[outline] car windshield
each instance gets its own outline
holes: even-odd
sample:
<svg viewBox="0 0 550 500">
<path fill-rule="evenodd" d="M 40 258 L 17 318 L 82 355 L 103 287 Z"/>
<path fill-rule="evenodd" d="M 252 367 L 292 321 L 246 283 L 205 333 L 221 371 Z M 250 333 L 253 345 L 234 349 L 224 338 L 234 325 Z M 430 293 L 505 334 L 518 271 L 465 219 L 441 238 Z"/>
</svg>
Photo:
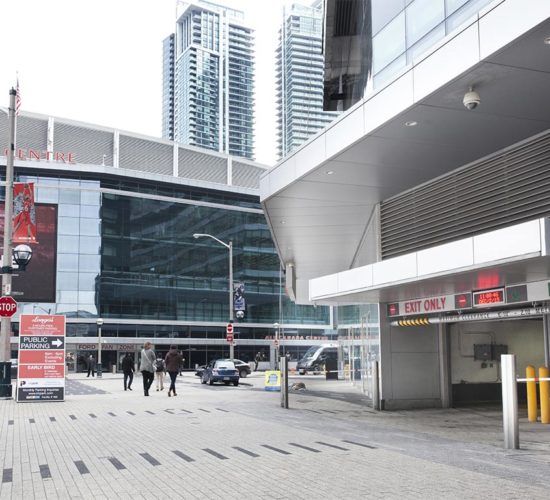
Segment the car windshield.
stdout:
<svg viewBox="0 0 550 500">
<path fill-rule="evenodd" d="M 313 347 L 311 347 L 304 355 L 302 359 L 308 359 L 312 358 L 319 348 L 320 347 L 315 346 Z"/>
<path fill-rule="evenodd" d="M 220 369 L 235 369 L 235 366 L 233 362 L 232 361 L 220 360 L 216 362 L 215 367 L 215 368 Z"/>
</svg>

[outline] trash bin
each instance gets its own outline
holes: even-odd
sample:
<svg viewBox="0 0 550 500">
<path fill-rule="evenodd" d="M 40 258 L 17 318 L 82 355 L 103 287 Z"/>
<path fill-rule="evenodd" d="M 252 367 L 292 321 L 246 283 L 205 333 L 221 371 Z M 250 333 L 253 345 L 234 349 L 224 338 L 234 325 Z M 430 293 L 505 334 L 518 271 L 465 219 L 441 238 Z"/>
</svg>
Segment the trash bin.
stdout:
<svg viewBox="0 0 550 500">
<path fill-rule="evenodd" d="M 333 358 L 327 358 L 325 362 L 326 381 L 327 380 L 338 380 L 337 360 Z"/>
<path fill-rule="evenodd" d="M 9 362 L 0 362 L 0 398 L 11 398 L 12 394 L 11 375 L 11 361 Z"/>
</svg>

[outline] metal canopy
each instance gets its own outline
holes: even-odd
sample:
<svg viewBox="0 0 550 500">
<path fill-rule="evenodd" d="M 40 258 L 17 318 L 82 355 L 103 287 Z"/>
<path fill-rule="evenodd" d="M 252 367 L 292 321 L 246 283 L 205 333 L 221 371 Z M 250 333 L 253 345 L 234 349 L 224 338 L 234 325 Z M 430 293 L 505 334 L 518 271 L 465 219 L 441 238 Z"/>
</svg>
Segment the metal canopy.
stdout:
<svg viewBox="0 0 550 500">
<path fill-rule="evenodd" d="M 285 263 L 294 262 L 298 280 L 307 280 L 355 267 L 353 261 L 375 206 L 381 201 L 550 128 L 550 46 L 543 42 L 550 34 L 550 19 L 541 24 L 500 51 L 489 57 L 389 121 L 274 194 L 269 193 L 263 202 L 280 256 Z M 473 83 L 481 97 L 481 105 L 469 112 L 462 104 L 463 95 Z M 460 283 L 447 284 L 448 277 L 434 284 L 438 292 L 457 287 Z M 310 141 L 301 150 L 316 156 Z M 382 294 L 380 300 L 397 298 L 395 293 Z M 413 127 L 404 126 L 409 120 L 419 124 Z M 406 296 L 415 296 L 418 291 L 408 290 Z M 371 297 L 360 297 L 361 301 L 371 301 Z"/>
</svg>

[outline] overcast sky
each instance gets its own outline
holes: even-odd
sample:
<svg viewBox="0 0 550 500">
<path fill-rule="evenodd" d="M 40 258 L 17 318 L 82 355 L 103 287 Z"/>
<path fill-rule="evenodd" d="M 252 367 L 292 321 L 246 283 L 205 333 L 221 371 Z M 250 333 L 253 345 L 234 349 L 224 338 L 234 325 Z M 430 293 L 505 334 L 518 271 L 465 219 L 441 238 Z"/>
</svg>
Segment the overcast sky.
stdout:
<svg viewBox="0 0 550 500">
<path fill-rule="evenodd" d="M 2 56 L 0 78 L 0 106 L 7 107 L 9 100 L 9 89 L 15 84 L 18 71 L 23 110 L 71 119 L 157 137 L 161 135 L 162 59 L 162 40 L 175 30 L 176 0 L 0 0 L 0 44 Z M 256 31 L 256 161 L 273 165 L 276 157 L 276 133 L 274 79 L 275 49 L 283 4 L 290 4 L 292 0 L 221 0 L 216 3 L 241 8 Z M 295 3 L 311 3 L 306 0 L 295 0 Z"/>
</svg>

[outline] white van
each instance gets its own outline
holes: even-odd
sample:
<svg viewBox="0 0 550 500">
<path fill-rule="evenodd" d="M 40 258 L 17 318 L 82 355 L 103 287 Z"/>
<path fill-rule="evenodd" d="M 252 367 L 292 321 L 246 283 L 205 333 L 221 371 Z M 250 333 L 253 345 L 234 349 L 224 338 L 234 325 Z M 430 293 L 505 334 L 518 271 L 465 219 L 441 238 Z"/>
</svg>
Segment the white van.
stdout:
<svg viewBox="0 0 550 500">
<path fill-rule="evenodd" d="M 338 348 L 337 344 L 324 344 L 317 346 L 312 346 L 297 363 L 298 374 L 303 375 L 308 372 L 321 371 L 328 359 L 337 361 L 338 355 Z"/>
</svg>

